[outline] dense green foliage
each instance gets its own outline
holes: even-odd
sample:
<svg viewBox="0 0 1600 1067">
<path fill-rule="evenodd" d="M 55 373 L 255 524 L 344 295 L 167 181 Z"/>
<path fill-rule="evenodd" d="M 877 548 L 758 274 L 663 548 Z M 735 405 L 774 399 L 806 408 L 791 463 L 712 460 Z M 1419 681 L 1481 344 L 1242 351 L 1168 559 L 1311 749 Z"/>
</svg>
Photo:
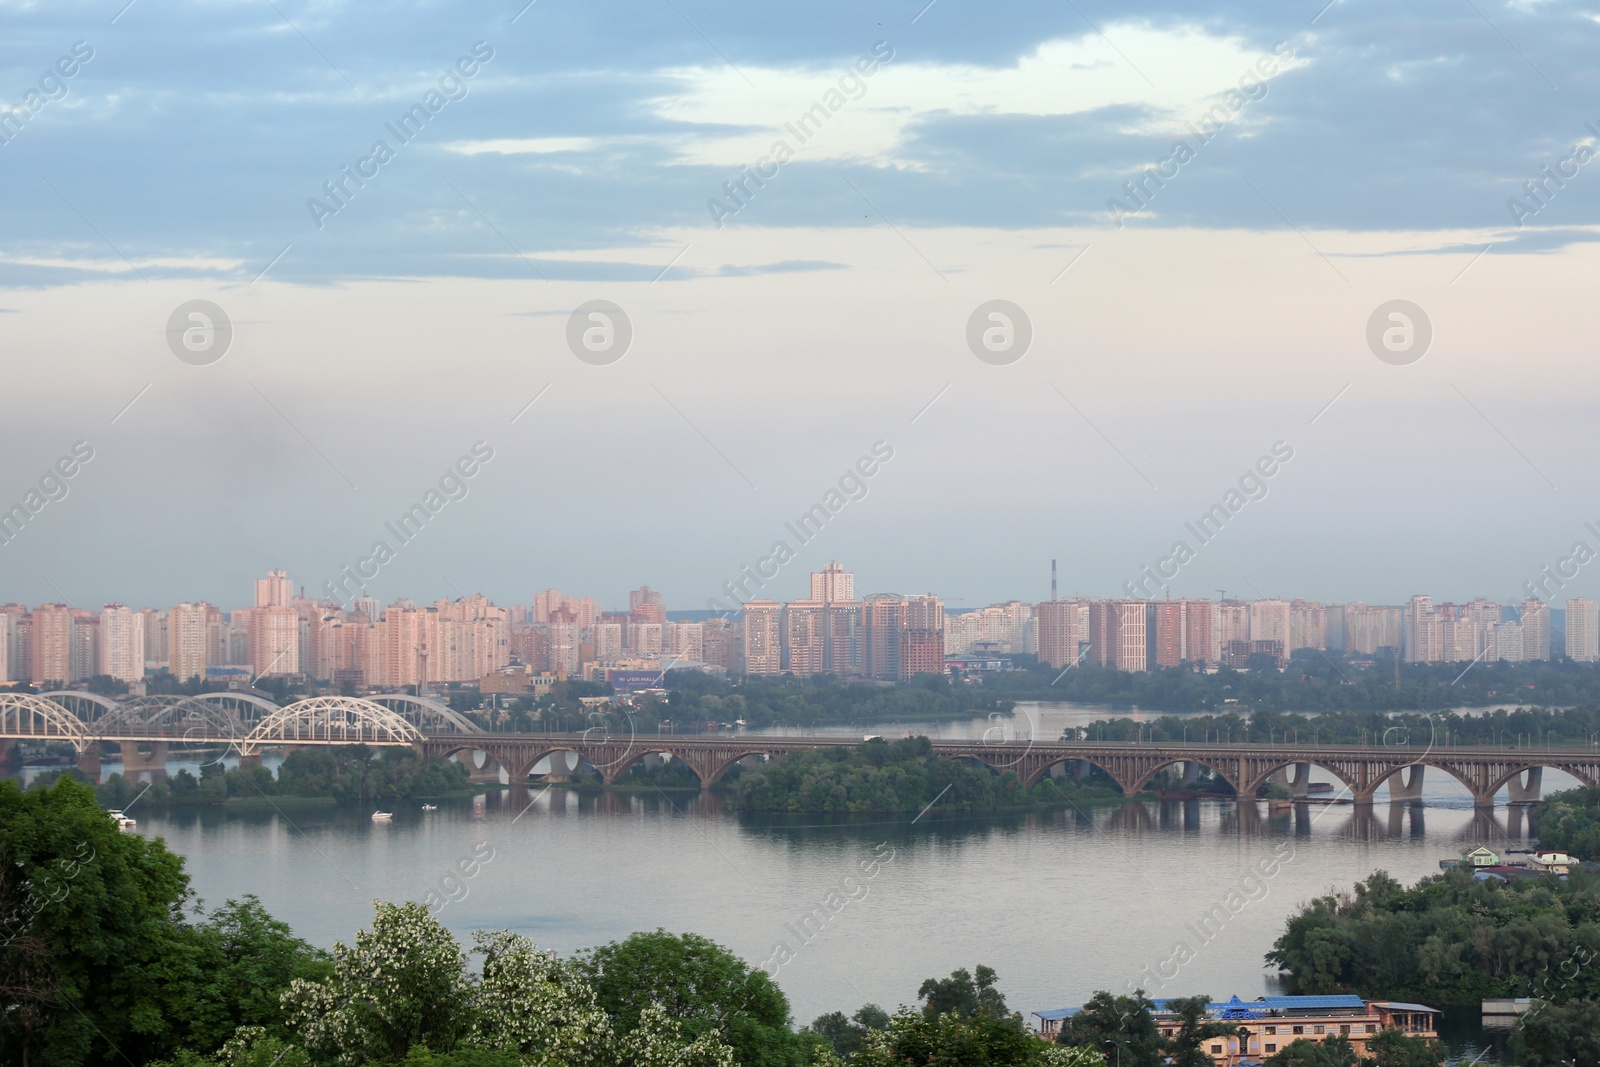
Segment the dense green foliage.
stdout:
<svg viewBox="0 0 1600 1067">
<path fill-rule="evenodd" d="M 1559 1004 L 1538 1004 L 1520 1019 L 1512 1037 L 1512 1050 L 1520 1067 L 1563 1067 L 1570 1064 L 1600 1064 L 1600 1000 L 1584 1000 Z"/>
<path fill-rule="evenodd" d="M 1115 787 L 1066 779 L 1045 779 L 1028 789 L 1013 771 L 997 774 L 991 769 L 936 756 L 927 737 L 916 737 L 890 742 L 878 738 L 856 746 L 797 752 L 745 769 L 725 787 L 736 806 L 747 812 L 809 812 L 854 813 L 917 812 L 935 804 L 942 810 L 980 812 L 1033 804 L 1066 803 L 1069 799 L 1120 796 Z"/>
<path fill-rule="evenodd" d="M 667 718 L 683 727 L 708 722 L 731 723 L 742 719 L 752 726 L 789 725 L 802 728 L 820 724 L 901 722 L 979 716 L 995 711 L 1010 712 L 1013 703 L 987 691 L 939 676 L 923 676 L 901 683 L 844 682 L 828 674 L 801 679 L 788 676 L 775 678 L 751 677 L 733 684 L 696 671 L 672 671 L 667 674 L 669 693 L 665 702 L 645 706 L 634 713 L 652 723 L 657 718 Z"/>
<path fill-rule="evenodd" d="M 1532 832 L 1538 839 L 1541 847 L 1566 850 L 1583 859 L 1600 859 L 1600 788 L 1579 788 L 1552 794 L 1534 808 L 1530 818 Z"/>
<path fill-rule="evenodd" d="M 318 975 L 322 956 L 268 917 L 254 898 L 229 903 L 205 921 L 190 921 L 183 912 L 191 897 L 181 861 L 160 843 L 120 832 L 99 806 L 90 787 L 64 777 L 48 789 L 21 790 L 14 782 L 0 781 L 0 970 L 7 1010 L 0 1013 L 0 1060 L 68 1066 L 103 1060 L 115 1050 L 135 1062 L 147 1062 L 182 1046 L 214 1048 L 242 1025 L 279 1025 L 278 997 L 293 978 Z"/>
<path fill-rule="evenodd" d="M 986 1016 L 997 1019 L 1004 1019 L 1011 1016 L 1004 997 L 997 985 L 997 973 L 990 967 L 980 964 L 974 974 L 963 968 L 955 970 L 945 979 L 928 978 L 918 989 L 918 997 L 923 1000 L 923 1014 L 930 1019 L 943 1014 L 953 1014 L 964 1017 Z"/>
<path fill-rule="evenodd" d="M 1154 1004 L 1141 990 L 1129 995 L 1114 995 L 1106 991 L 1098 991 L 1082 1007 L 1080 1011 L 1065 1022 L 1057 1036 L 1059 1045 L 1092 1048 L 1103 1053 L 1107 1062 L 1126 1067 L 1162 1067 L 1167 1048 L 1153 1017 Z"/>
<path fill-rule="evenodd" d="M 1463 673 L 1466 664 L 1401 664 L 1399 686 L 1395 684 L 1394 660 L 1301 650 L 1283 669 L 1240 671 L 1226 667 L 1207 674 L 1187 668 L 1168 668 L 1145 672 L 1127 672 L 1105 667 L 1079 666 L 1064 672 L 1037 666 L 1018 671 L 987 673 L 982 678 L 982 691 L 991 696 L 1020 700 L 1061 700 L 1177 711 L 1224 709 L 1226 702 L 1236 702 L 1242 711 L 1409 710 L 1509 704 L 1534 704 L 1550 706 L 1600 705 L 1600 666 L 1564 660 L 1521 663 L 1479 662 Z"/>
<path fill-rule="evenodd" d="M 1098 720 L 1079 730 L 1078 738 L 1117 741 L 1205 741 L 1229 743 L 1260 743 L 1365 744 L 1377 747 L 1442 748 L 1452 745 L 1492 745 L 1543 749 L 1549 746 L 1586 745 L 1600 730 L 1600 709 L 1586 707 L 1551 711 L 1540 708 L 1497 709 L 1491 712 L 1470 714 L 1405 712 L 1333 711 L 1307 715 L 1264 711 L 1188 716 L 1165 716 L 1141 723 L 1128 718 Z"/>
<path fill-rule="evenodd" d="M 1355 886 L 1353 893 L 1317 898 L 1292 918 L 1266 959 L 1288 972 L 1295 993 L 1354 993 L 1443 1004 L 1474 1004 L 1484 997 L 1540 997 L 1554 1002 L 1600 997 L 1600 968 L 1585 966 L 1600 950 L 1600 879 L 1577 871 L 1568 879 L 1476 880 L 1468 870 L 1457 869 L 1424 879 L 1408 890 L 1381 871 Z"/>
<path fill-rule="evenodd" d="M 864 1005 L 850 1020 L 838 1011 L 817 1018 L 804 1032 L 826 1038 L 833 1056 L 846 1057 L 849 1067 L 982 1067 L 989 1065 L 1016 1065 L 1020 1067 L 1107 1067 L 1107 1061 L 1097 1048 L 1056 1046 L 1025 1029 L 1020 1014 L 1007 1010 L 995 970 L 980 964 L 973 973 L 959 968 L 946 979 L 929 978 L 919 987 L 920 1011 L 903 1006 L 891 1017 L 875 1004 Z M 832 1061 L 825 1053 L 812 1061 L 820 1067 Z"/>
<path fill-rule="evenodd" d="M 805 1062 L 809 1045 L 791 1030 L 788 999 L 765 972 L 755 969 L 714 942 L 696 934 L 675 935 L 660 930 L 639 934 L 585 952 L 575 961 L 577 969 L 595 990 L 598 1005 L 625 1028 L 633 1028 L 644 1011 L 655 1005 L 693 1037 L 716 1032 L 732 1047 L 740 1067 L 798 1067 Z"/>
<path fill-rule="evenodd" d="M 825 1013 L 803 1028 L 803 1032 L 813 1034 L 823 1039 L 840 1058 L 848 1058 L 863 1047 L 871 1030 L 887 1030 L 891 1017 L 879 1006 L 868 1002 L 848 1018 L 841 1010 Z"/>
<path fill-rule="evenodd" d="M 276 774 L 259 765 L 225 768 L 219 763 L 207 763 L 198 778 L 184 769 L 162 781 L 140 784 L 113 773 L 96 790 L 103 805 L 122 809 L 142 794 L 142 804 L 215 804 L 230 800 L 263 803 L 272 798 L 325 798 L 341 801 L 428 798 L 470 794 L 467 769 L 457 762 L 444 760 L 424 761 L 411 749 L 384 748 L 375 751 L 363 745 L 337 748 L 292 748 Z"/>
</svg>

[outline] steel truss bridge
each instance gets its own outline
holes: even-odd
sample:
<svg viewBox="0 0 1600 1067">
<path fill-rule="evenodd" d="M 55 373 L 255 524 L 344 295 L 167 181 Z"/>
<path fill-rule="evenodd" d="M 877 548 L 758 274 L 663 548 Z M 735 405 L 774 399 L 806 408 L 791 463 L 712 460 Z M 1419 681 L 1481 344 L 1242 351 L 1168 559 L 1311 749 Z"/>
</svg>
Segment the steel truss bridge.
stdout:
<svg viewBox="0 0 1600 1067">
<path fill-rule="evenodd" d="M 362 698 L 335 696 L 311 697 L 282 706 L 250 693 L 226 691 L 187 696 L 156 695 L 117 700 L 84 691 L 60 691 L 41 694 L 0 693 L 0 748 L 9 748 L 18 741 L 50 741 L 70 743 L 79 754 L 80 767 L 98 772 L 100 745 L 114 742 L 122 747 L 125 771 L 158 771 L 163 769 L 170 745 L 230 745 L 246 760 L 258 759 L 264 747 L 291 745 L 339 745 L 414 746 L 433 732 L 444 731 L 467 736 L 483 732 L 475 724 L 444 704 L 407 694 L 388 694 Z"/>
<path fill-rule="evenodd" d="M 536 765 L 552 756 L 572 757 L 611 784 L 642 759 L 667 756 L 686 765 L 708 789 L 741 760 L 773 758 L 796 752 L 856 747 L 855 739 L 769 736 L 691 736 L 610 734 L 594 729 L 581 734 L 490 734 L 442 703 L 406 694 L 310 697 L 281 707 L 252 693 L 220 692 L 188 696 L 149 696 L 117 701 L 81 691 L 38 694 L 0 693 L 0 750 L 22 741 L 52 741 L 73 744 L 85 770 L 98 770 L 100 744 L 120 744 L 126 771 L 159 771 L 171 744 L 229 744 L 245 759 L 257 759 L 265 747 L 351 745 L 409 746 L 426 758 L 461 759 L 479 780 L 498 780 L 502 768 L 512 783 L 526 781 Z M 1479 806 L 1492 806 L 1495 795 L 1505 787 L 1513 804 L 1538 800 L 1544 768 L 1566 772 L 1587 786 L 1600 786 L 1600 752 L 1592 748 L 1513 749 L 1488 747 L 933 740 L 934 753 L 1016 773 L 1029 786 L 1049 775 L 1099 768 L 1128 796 L 1147 788 L 1158 773 L 1178 767 L 1189 779 L 1203 766 L 1246 798 L 1273 781 L 1285 786 L 1294 798 L 1307 798 L 1311 767 L 1321 767 L 1343 785 L 1343 797 L 1370 804 L 1378 787 L 1388 784 L 1391 800 L 1420 800 L 1424 773 L 1430 768 L 1459 780 Z"/>
</svg>

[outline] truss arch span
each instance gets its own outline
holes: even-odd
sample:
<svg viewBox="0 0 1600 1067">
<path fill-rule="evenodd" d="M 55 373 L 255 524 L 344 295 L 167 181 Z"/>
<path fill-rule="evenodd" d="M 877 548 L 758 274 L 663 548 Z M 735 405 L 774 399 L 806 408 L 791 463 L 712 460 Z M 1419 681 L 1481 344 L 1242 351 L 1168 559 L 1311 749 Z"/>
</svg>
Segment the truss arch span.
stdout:
<svg viewBox="0 0 1600 1067">
<path fill-rule="evenodd" d="M 396 746 L 411 745 L 424 740 L 423 734 L 412 723 L 393 711 L 376 703 L 358 698 L 337 696 L 323 696 L 303 699 L 282 707 L 256 725 L 244 739 L 246 754 L 254 754 L 264 745 L 285 743 L 343 745 L 363 744 Z"/>
<path fill-rule="evenodd" d="M 481 734 L 486 732 L 476 724 L 447 705 L 427 698 L 403 693 L 391 693 L 372 696 L 367 698 L 370 702 L 386 708 L 410 722 L 425 733 L 446 733 Z"/>
<path fill-rule="evenodd" d="M 10 739 L 64 740 L 72 743 L 80 753 L 93 741 L 88 727 L 73 713 L 50 699 L 38 695 L 19 693 L 0 693 L 0 736 Z"/>
<path fill-rule="evenodd" d="M 100 719 L 95 725 L 95 735 L 104 738 L 114 738 L 120 734 L 136 733 L 141 734 L 177 735 L 174 739 L 188 739 L 199 730 L 200 734 L 195 740 L 238 739 L 248 732 L 249 727 L 241 722 L 225 708 L 189 696 L 162 694 L 134 698 L 123 702 L 117 711 Z"/>
<path fill-rule="evenodd" d="M 92 726 L 100 720 L 116 713 L 122 705 L 115 700 L 103 695 L 81 690 L 61 690 L 38 694 L 41 698 L 49 700 L 66 709 L 84 723 Z"/>
</svg>

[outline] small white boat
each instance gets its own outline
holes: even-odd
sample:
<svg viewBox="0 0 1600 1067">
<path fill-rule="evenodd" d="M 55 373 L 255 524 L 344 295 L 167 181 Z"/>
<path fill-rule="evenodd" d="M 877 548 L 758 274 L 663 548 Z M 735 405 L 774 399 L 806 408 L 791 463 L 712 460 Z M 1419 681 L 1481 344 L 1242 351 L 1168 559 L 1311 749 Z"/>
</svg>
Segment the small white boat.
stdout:
<svg viewBox="0 0 1600 1067">
<path fill-rule="evenodd" d="M 117 824 L 119 829 L 124 832 L 135 832 L 137 824 L 136 820 L 130 817 L 126 816 L 124 812 L 120 810 L 110 810 L 108 813 L 109 817 Z"/>
<path fill-rule="evenodd" d="M 422 805 L 422 811 L 434 811 L 438 810 L 438 805 L 435 804 L 426 803 Z"/>
<path fill-rule="evenodd" d="M 392 812 L 376 811 L 371 815 L 372 821 L 388 821 L 392 819 Z"/>
</svg>

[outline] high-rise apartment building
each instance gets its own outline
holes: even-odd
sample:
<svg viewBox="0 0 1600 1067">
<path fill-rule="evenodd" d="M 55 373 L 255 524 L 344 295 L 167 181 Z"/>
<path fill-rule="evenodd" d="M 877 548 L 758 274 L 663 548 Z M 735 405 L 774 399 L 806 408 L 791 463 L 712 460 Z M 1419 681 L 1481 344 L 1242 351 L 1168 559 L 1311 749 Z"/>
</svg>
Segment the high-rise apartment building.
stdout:
<svg viewBox="0 0 1600 1067">
<path fill-rule="evenodd" d="M 819 600 L 803 600 L 786 603 L 782 609 L 782 664 L 785 671 L 801 677 L 822 673 L 826 670 L 826 604 Z"/>
<path fill-rule="evenodd" d="M 1266 651 L 1270 646 L 1261 643 L 1276 643 L 1277 648 L 1276 655 L 1280 665 L 1286 662 L 1293 647 L 1292 614 L 1290 602 L 1274 599 L 1251 601 L 1249 608 L 1249 636 L 1253 649 L 1259 648 Z"/>
<path fill-rule="evenodd" d="M 1217 603 L 1215 613 L 1214 636 L 1214 659 L 1221 661 L 1221 649 L 1235 646 L 1241 642 L 1249 643 L 1251 636 L 1250 606 L 1248 602 L 1225 598 Z"/>
<path fill-rule="evenodd" d="M 1567 658 L 1580 662 L 1600 662 L 1600 602 L 1585 598 L 1570 598 L 1565 603 L 1565 650 Z"/>
<path fill-rule="evenodd" d="M 1523 644 L 1524 658 L 1528 660 L 1547 661 L 1550 657 L 1550 611 L 1548 603 L 1538 598 L 1530 598 L 1524 601 L 1521 620 L 1524 636 Z"/>
<path fill-rule="evenodd" d="M 208 658 L 208 632 L 212 614 L 216 610 L 211 605 L 201 602 L 177 604 L 167 613 L 168 652 L 171 673 L 179 682 L 205 676 L 206 668 L 213 661 Z"/>
<path fill-rule="evenodd" d="M 255 608 L 281 607 L 286 608 L 291 606 L 292 598 L 292 583 L 283 570 L 271 570 L 266 578 L 255 580 Z"/>
<path fill-rule="evenodd" d="M 1037 605 L 1034 613 L 1038 623 L 1038 658 L 1040 663 L 1056 670 L 1061 670 L 1077 661 L 1079 654 L 1079 631 L 1078 626 L 1079 606 L 1075 601 L 1045 601 Z"/>
<path fill-rule="evenodd" d="M 52 687 L 69 683 L 72 679 L 73 610 L 64 604 L 42 604 L 31 611 L 31 681 L 39 685 Z"/>
<path fill-rule="evenodd" d="M 75 683 L 89 679 L 97 672 L 99 665 L 99 616 L 73 608 L 72 615 L 71 650 L 68 682 Z"/>
<path fill-rule="evenodd" d="M 737 630 L 733 620 L 722 618 L 710 618 L 701 622 L 702 659 L 709 666 L 715 666 L 731 673 L 738 671 L 740 653 Z"/>
<path fill-rule="evenodd" d="M 99 660 L 97 672 L 134 686 L 144 679 L 146 662 L 145 641 L 146 628 L 144 615 L 119 604 L 108 604 L 102 610 L 99 620 Z"/>
<path fill-rule="evenodd" d="M 166 612 L 156 609 L 142 609 L 139 614 L 144 633 L 145 667 L 147 671 L 158 670 L 169 666 L 170 660 L 166 619 Z"/>
<path fill-rule="evenodd" d="M 1157 668 L 1178 667 L 1184 660 L 1184 605 L 1182 601 L 1147 601 L 1146 622 L 1148 643 L 1147 662 Z"/>
<path fill-rule="evenodd" d="M 838 562 L 829 562 L 821 572 L 813 572 L 810 577 L 810 600 L 837 602 L 854 601 L 854 573 L 846 572 Z"/>
<path fill-rule="evenodd" d="M 1185 662 L 1206 665 L 1216 662 L 1215 629 L 1215 613 L 1213 604 L 1208 600 L 1182 600 L 1184 619 L 1184 637 L 1183 658 Z"/>
<path fill-rule="evenodd" d="M 777 675 L 783 673 L 783 609 L 777 602 L 765 599 L 746 601 L 741 610 L 743 672 L 748 675 Z"/>
<path fill-rule="evenodd" d="M 1435 612 L 1432 597 L 1424 595 L 1416 595 L 1409 600 L 1405 608 L 1404 625 L 1404 657 L 1406 662 L 1423 663 L 1440 662 L 1443 657 L 1444 637 L 1441 621 Z"/>
<path fill-rule="evenodd" d="M 631 591 L 629 595 L 630 605 L 630 619 L 635 623 L 653 623 L 659 625 L 666 623 L 666 614 L 661 595 L 647 585 L 643 585 L 639 589 Z"/>
<path fill-rule="evenodd" d="M 1115 629 L 1114 650 L 1114 666 L 1123 671 L 1142 671 L 1148 669 L 1147 646 L 1146 602 L 1141 600 L 1112 602 L 1112 616 Z"/>
<path fill-rule="evenodd" d="M 254 676 L 293 676 L 301 673 L 301 616 L 295 609 L 285 606 L 263 606 L 234 613 L 245 615 L 249 644 L 248 661 Z"/>
<path fill-rule="evenodd" d="M 1293 651 L 1303 648 L 1323 650 L 1328 646 L 1327 634 L 1328 630 L 1327 612 L 1325 606 L 1320 603 L 1297 598 L 1289 602 L 1289 617 L 1290 643 L 1287 651 L 1292 655 Z"/>
</svg>

